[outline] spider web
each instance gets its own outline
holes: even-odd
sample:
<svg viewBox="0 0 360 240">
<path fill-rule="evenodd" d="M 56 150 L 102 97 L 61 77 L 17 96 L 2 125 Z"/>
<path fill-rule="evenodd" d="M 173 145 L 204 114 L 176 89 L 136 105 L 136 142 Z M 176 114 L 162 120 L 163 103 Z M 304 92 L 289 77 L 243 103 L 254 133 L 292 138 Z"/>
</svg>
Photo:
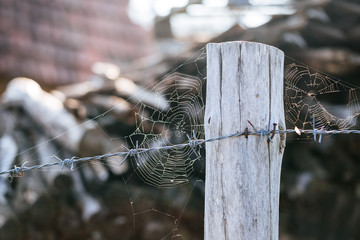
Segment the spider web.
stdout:
<svg viewBox="0 0 360 240">
<path fill-rule="evenodd" d="M 355 126 L 358 115 L 359 117 L 360 107 L 358 97 L 359 88 L 343 81 L 330 77 L 325 74 L 312 69 L 311 67 L 295 63 L 291 63 L 285 67 L 285 94 L 284 98 L 285 102 L 286 119 L 288 122 L 288 128 L 310 129 L 314 128 L 328 130 L 343 130 L 351 128 Z M 341 107 L 335 107 L 331 113 L 331 106 L 328 102 L 332 102 L 335 98 L 337 103 L 342 103 Z M 346 108 L 342 107 L 346 104 Z"/>
<path fill-rule="evenodd" d="M 163 149 L 140 153 L 130 157 L 129 162 L 131 166 L 129 174 L 122 176 L 124 181 L 133 217 L 134 239 L 187 239 L 186 229 L 196 228 L 190 237 L 194 238 L 197 234 L 201 240 L 203 233 L 203 216 L 204 172 L 204 149 L 186 147 L 180 148 Z M 152 95 L 152 104 L 148 103 L 146 95 L 141 101 L 137 101 L 132 109 L 135 115 L 135 130 L 124 138 L 131 149 L 148 149 L 174 145 L 184 143 L 194 138 L 204 139 L 204 129 L 203 122 L 205 105 L 204 101 L 206 52 L 204 47 L 201 50 L 174 70 L 167 74 L 153 87 L 148 91 L 157 95 Z M 146 227 L 153 226 L 158 224 L 158 230 L 152 231 L 150 235 L 146 233 Z M 192 222 L 191 227 L 184 221 L 195 214 L 196 223 Z M 197 209 L 192 209 L 194 205 L 200 205 Z"/>
<path fill-rule="evenodd" d="M 192 233 L 197 232 L 197 237 L 201 240 L 203 229 L 204 165 L 204 148 L 187 148 L 165 149 L 140 153 L 129 157 L 124 165 L 129 165 L 127 171 L 118 175 L 101 185 L 104 205 L 110 217 L 118 226 L 119 235 L 126 239 L 195 239 Z M 204 139 L 203 119 L 204 113 L 205 66 L 206 58 L 205 47 L 169 73 L 162 77 L 156 85 L 138 93 L 135 97 L 129 97 L 125 100 L 133 104 L 127 109 L 132 113 L 129 118 L 135 119 L 135 125 L 129 131 L 128 127 L 118 126 L 121 130 L 127 129 L 129 134 L 124 137 L 118 137 L 116 133 L 112 133 L 106 125 L 112 113 L 121 112 L 119 108 L 106 109 L 105 113 L 95 112 L 91 118 L 110 141 L 116 143 L 120 140 L 125 143 L 129 149 L 144 148 L 142 149 L 155 148 L 183 143 L 195 138 Z M 331 77 L 300 64 L 293 63 L 286 66 L 285 71 L 285 105 L 286 117 L 288 124 L 287 128 L 297 127 L 301 129 L 323 128 L 327 130 L 334 129 L 342 130 L 355 127 L 360 108 L 357 95 L 359 88 Z M 123 161 L 124 156 L 87 163 L 77 164 L 74 169 L 83 175 L 87 175 L 88 166 L 110 166 L 114 168 L 120 168 L 119 163 Z M 58 150 L 54 138 L 41 143 L 37 147 L 26 146 L 27 150 L 20 155 L 28 155 L 26 159 L 39 157 L 36 150 L 51 145 L 55 150 L 42 158 L 51 158 L 52 154 L 59 155 L 60 151 L 66 148 Z M 346 111 L 332 110 L 330 104 L 335 94 L 336 101 L 347 105 Z M 101 221 L 93 226 L 93 231 L 102 232 Z M 132 228 L 132 232 L 129 236 L 120 235 L 124 232 L 128 232 L 127 228 Z M 121 151 L 121 146 L 113 147 L 112 152 Z M 77 177 L 75 183 L 80 184 L 81 178 Z M 189 233 L 187 231 L 192 228 L 193 232 Z M 125 124 L 125 120 L 117 125 Z M 68 152 L 63 156 L 71 156 Z"/>
<path fill-rule="evenodd" d="M 204 148 L 185 148 L 150 151 L 129 156 L 121 167 L 120 163 L 124 161 L 124 156 L 114 157 L 75 164 L 68 168 L 47 168 L 26 172 L 23 178 L 15 178 L 12 184 L 20 184 L 24 192 L 33 194 L 35 200 L 39 194 L 36 185 L 50 185 L 50 181 L 74 183 L 60 187 L 68 193 L 72 187 L 77 194 L 79 203 L 85 210 L 84 202 L 97 205 L 104 216 L 96 216 L 91 219 L 91 231 L 94 236 L 106 238 L 108 229 L 115 229 L 123 239 L 188 239 L 186 236 L 194 236 L 194 231 L 200 240 L 203 234 L 204 154 Z M 109 109 L 87 106 L 87 119 L 99 129 L 94 136 L 94 142 L 106 140 L 113 143 L 113 148 L 105 153 L 125 151 L 123 144 L 127 149 L 142 148 L 154 148 L 188 142 L 190 138 L 204 139 L 203 127 L 205 70 L 206 56 L 204 47 L 195 54 L 159 80 L 154 86 L 139 87 L 133 96 L 127 96 L 123 102 L 117 101 L 120 105 L 124 103 L 124 109 L 118 106 Z M 84 124 L 52 138 L 36 127 L 36 123 L 29 122 L 25 125 L 38 137 L 39 133 L 44 135 L 35 141 L 35 146 L 25 145 L 16 156 L 16 164 L 20 165 L 27 161 L 26 167 L 48 162 L 55 162 L 54 155 L 62 159 L 74 157 L 71 142 L 62 141 L 59 145 L 58 137 L 65 138 L 68 133 L 84 128 Z M 95 148 L 86 150 L 90 156 L 99 154 Z M 23 141 L 29 143 L 33 140 L 24 135 Z M 87 99 L 92 99 L 90 95 L 80 100 L 86 103 Z M 27 185 L 27 178 L 36 183 Z M 189 235 L 188 230 L 196 229 Z M 94 189 L 98 189 L 98 193 L 93 193 Z M 121 122 L 116 118 L 121 115 Z M 89 220 L 90 214 L 84 217 Z M 85 192 L 87 200 L 82 196 Z M 183 220 L 191 219 L 190 223 Z M 107 224 L 103 224 L 105 217 Z M 92 98 L 100 101 L 100 98 Z"/>
<path fill-rule="evenodd" d="M 141 102 L 136 105 L 136 129 L 128 138 L 133 147 L 146 148 L 152 148 L 175 145 L 188 141 L 188 137 L 194 134 L 198 138 L 204 138 L 203 122 L 204 104 L 202 94 L 203 79 L 175 72 L 168 75 L 152 90 L 163 97 L 164 103 L 161 108 L 157 108 L 144 104 Z M 135 155 L 132 163 L 138 175 L 142 178 L 144 182 L 155 187 L 171 187 L 188 182 L 194 171 L 193 166 L 194 162 L 200 158 L 200 153 L 195 152 L 191 147 L 186 148 L 152 151 Z"/>
</svg>

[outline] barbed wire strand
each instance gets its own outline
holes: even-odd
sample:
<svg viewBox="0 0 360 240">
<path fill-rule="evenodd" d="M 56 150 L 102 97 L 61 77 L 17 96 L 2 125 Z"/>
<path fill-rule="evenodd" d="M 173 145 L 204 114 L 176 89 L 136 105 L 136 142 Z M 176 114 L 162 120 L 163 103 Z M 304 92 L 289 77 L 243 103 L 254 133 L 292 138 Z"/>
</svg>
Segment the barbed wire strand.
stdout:
<svg viewBox="0 0 360 240">
<path fill-rule="evenodd" d="M 356 134 L 360 134 L 360 130 L 332 130 L 316 129 L 304 130 L 296 128 L 294 129 L 280 130 L 276 130 L 276 125 L 275 122 L 273 130 L 265 129 L 258 130 L 249 122 L 254 130 L 253 132 L 249 131 L 247 127 L 243 132 L 239 132 L 227 135 L 206 139 L 197 139 L 195 131 L 192 131 L 192 138 L 187 134 L 188 142 L 180 144 L 146 148 L 138 148 L 138 142 L 136 142 L 136 146 L 133 150 L 123 146 L 126 151 L 120 152 L 108 153 L 106 154 L 79 158 L 75 157 L 64 159 L 63 160 L 56 156 L 52 156 L 58 160 L 55 162 L 27 167 L 25 165 L 29 162 L 25 161 L 21 166 L 14 166 L 14 168 L 6 170 L 0 172 L 0 175 L 10 174 L 7 176 L 11 178 L 16 177 L 20 177 L 24 176 L 24 173 L 32 170 L 45 168 L 60 165 L 62 170 L 63 170 L 65 166 L 70 166 L 70 170 L 73 170 L 76 163 L 98 160 L 116 156 L 125 156 L 118 166 L 121 166 L 129 157 L 133 157 L 139 154 L 146 153 L 152 151 L 156 151 L 182 148 L 189 147 L 193 150 L 197 157 L 199 157 L 195 147 L 200 147 L 206 143 L 241 136 L 248 138 L 249 135 L 259 135 L 261 139 L 265 136 L 269 137 L 267 142 L 271 142 L 275 134 L 284 134 L 295 133 L 299 135 L 304 134 L 314 134 L 314 141 L 321 143 L 322 135 Z"/>
</svg>

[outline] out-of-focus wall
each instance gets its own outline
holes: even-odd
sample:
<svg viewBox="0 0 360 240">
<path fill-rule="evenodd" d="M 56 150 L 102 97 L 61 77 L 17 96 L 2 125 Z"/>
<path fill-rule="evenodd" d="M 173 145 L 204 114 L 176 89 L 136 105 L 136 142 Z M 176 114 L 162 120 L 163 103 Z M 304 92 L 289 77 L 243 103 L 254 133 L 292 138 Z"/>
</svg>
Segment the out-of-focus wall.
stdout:
<svg viewBox="0 0 360 240">
<path fill-rule="evenodd" d="M 119 63 L 147 55 L 153 51 L 154 41 L 152 30 L 146 30 L 135 24 L 129 19 L 127 10 L 128 0 L 110 0 L 106 1 L 96 0 L 81 0 L 75 1 L 49 0 L 23 1 L 1 0 L 0 5 L 0 70 L 1 82 L 7 81 L 14 77 L 23 76 L 30 77 L 41 83 L 48 85 L 56 85 L 82 81 L 86 80 L 90 77 L 92 64 L 97 61 Z"/>
</svg>

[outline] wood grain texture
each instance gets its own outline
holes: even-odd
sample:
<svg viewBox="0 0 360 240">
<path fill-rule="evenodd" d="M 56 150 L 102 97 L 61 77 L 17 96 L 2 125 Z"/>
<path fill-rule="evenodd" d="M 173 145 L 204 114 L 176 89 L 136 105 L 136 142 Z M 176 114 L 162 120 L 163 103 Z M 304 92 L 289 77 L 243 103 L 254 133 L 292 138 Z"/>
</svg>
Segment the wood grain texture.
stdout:
<svg viewBox="0 0 360 240">
<path fill-rule="evenodd" d="M 217 239 L 278 239 L 279 192 L 281 164 L 285 142 L 285 136 L 275 135 L 272 143 L 267 143 L 267 138 L 253 135 L 247 138 L 243 137 L 231 138 L 206 144 L 206 178 L 205 201 L 205 240 Z M 249 42 L 228 42 L 224 43 L 207 45 L 207 89 L 205 121 L 205 132 L 206 138 L 210 138 L 244 131 L 247 126 L 251 132 L 253 130 L 248 121 L 249 119 L 258 131 L 267 127 L 273 129 L 273 122 L 285 130 L 285 125 L 283 97 L 283 65 L 284 53 L 278 49 L 264 44 Z"/>
</svg>

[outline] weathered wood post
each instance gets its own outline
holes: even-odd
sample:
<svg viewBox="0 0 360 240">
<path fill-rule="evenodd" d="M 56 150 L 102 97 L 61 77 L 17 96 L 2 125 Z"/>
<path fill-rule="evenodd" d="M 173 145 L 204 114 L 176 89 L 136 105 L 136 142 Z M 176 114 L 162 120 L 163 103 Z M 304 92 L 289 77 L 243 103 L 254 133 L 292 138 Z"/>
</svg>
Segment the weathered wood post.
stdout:
<svg viewBox="0 0 360 240">
<path fill-rule="evenodd" d="M 285 145 L 285 135 L 276 134 L 269 144 L 267 136 L 251 135 L 247 138 L 243 136 L 207 143 L 206 148 L 205 215 L 205 240 L 238 239 L 253 240 L 278 239 L 279 205 L 280 175 L 282 158 Z M 205 123 L 205 131 L 206 139 L 244 131 L 247 126 L 250 132 L 254 130 L 248 121 L 252 123 L 257 130 L 268 128 L 273 130 L 273 122 L 281 129 L 285 129 L 283 94 L 283 67 L 284 55 L 282 51 L 274 47 L 263 44 L 251 42 L 227 42 L 216 44 L 211 43 L 207 45 L 207 89 Z"/>
</svg>

